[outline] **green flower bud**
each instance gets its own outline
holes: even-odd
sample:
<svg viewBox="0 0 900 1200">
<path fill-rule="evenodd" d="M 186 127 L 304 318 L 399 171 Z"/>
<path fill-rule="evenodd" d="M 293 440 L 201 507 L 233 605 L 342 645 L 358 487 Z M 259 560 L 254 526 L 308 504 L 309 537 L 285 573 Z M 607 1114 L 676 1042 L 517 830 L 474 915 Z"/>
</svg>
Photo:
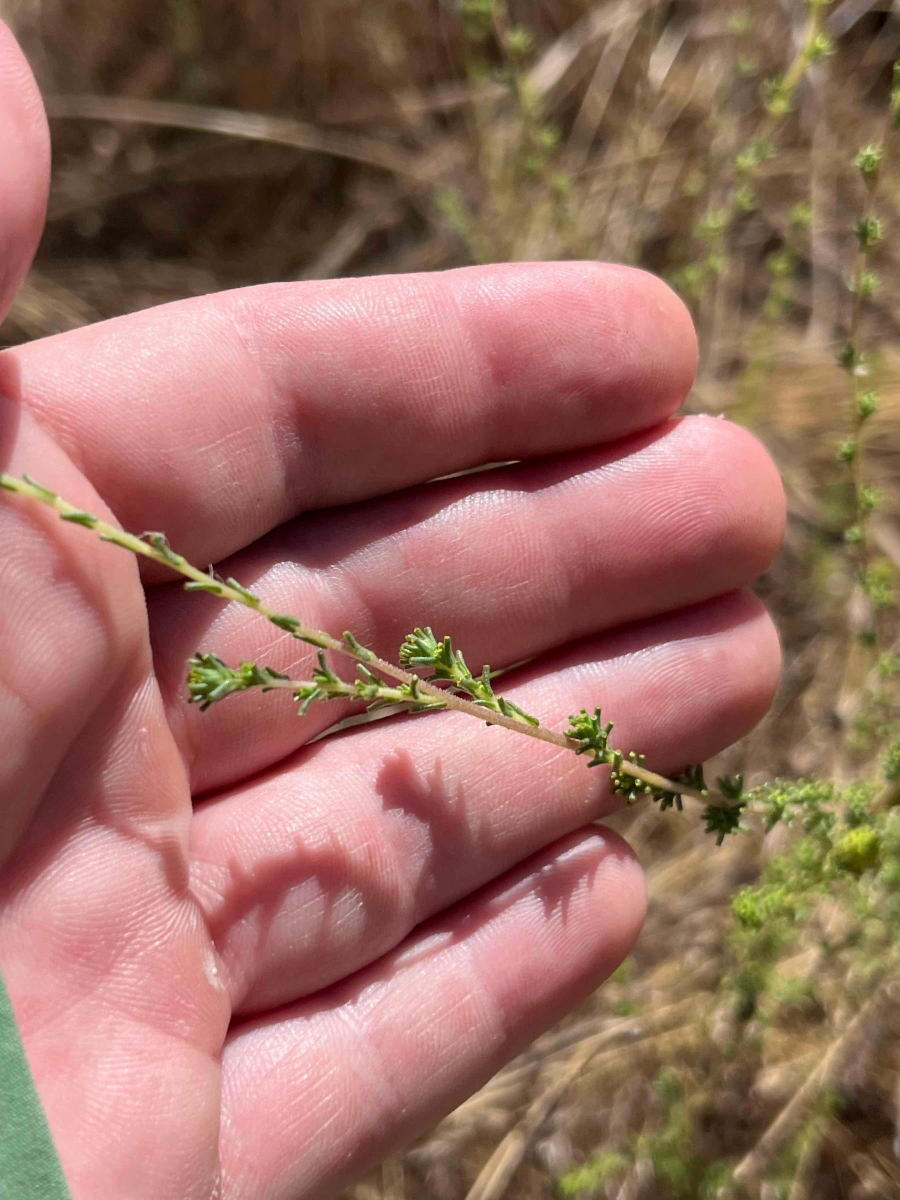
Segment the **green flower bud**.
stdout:
<svg viewBox="0 0 900 1200">
<path fill-rule="evenodd" d="M 880 218 L 873 216 L 866 216 L 855 225 L 855 232 L 861 249 L 868 249 L 884 239 L 885 234 L 884 222 Z"/>
<path fill-rule="evenodd" d="M 833 53 L 834 49 L 834 42 L 831 36 L 823 31 L 819 31 L 809 44 L 807 48 L 807 56 L 810 64 L 814 65 Z"/>
<path fill-rule="evenodd" d="M 859 489 L 857 501 L 860 511 L 864 514 L 869 514 L 882 504 L 883 496 L 879 489 L 870 486 L 866 486 Z"/>
<path fill-rule="evenodd" d="M 847 832 L 835 845 L 833 853 L 835 863 L 839 868 L 852 874 L 859 875 L 876 867 L 879 863 L 881 842 L 878 832 L 870 827 L 863 826 Z"/>
<path fill-rule="evenodd" d="M 877 179 L 884 155 L 884 148 L 880 145 L 869 145 L 861 150 L 854 160 L 854 165 L 867 182 L 873 182 Z"/>
<path fill-rule="evenodd" d="M 888 748 L 882 761 L 882 768 L 886 779 L 890 782 L 895 782 L 900 781 L 900 739 L 892 742 Z"/>
<path fill-rule="evenodd" d="M 804 230 L 809 228 L 812 224 L 814 214 L 812 205 L 808 201 L 803 201 L 794 206 L 791 211 L 790 220 L 793 227 L 799 230 Z"/>
<path fill-rule="evenodd" d="M 871 416 L 878 411 L 880 403 L 878 393 L 872 390 L 860 393 L 857 397 L 856 404 L 857 413 L 861 421 L 865 421 Z"/>
</svg>

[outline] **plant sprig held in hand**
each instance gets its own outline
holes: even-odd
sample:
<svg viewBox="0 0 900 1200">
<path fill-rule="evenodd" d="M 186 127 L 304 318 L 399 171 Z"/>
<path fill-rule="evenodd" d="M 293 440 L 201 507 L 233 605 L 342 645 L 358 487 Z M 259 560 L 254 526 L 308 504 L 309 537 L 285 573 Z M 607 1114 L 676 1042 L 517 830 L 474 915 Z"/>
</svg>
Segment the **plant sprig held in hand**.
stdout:
<svg viewBox="0 0 900 1200">
<path fill-rule="evenodd" d="M 683 796 L 703 803 L 706 831 L 716 835 L 718 844 L 741 828 L 741 815 L 749 803 L 741 777 L 718 779 L 720 794 L 710 797 L 701 766 L 693 766 L 673 780 L 646 769 L 644 756 L 632 751 L 627 754 L 610 746 L 611 723 L 603 724 L 600 709 L 573 714 L 566 732 L 551 731 L 517 705 L 494 692 L 489 666 L 474 676 L 449 636 L 437 638 L 429 627 L 417 628 L 402 642 L 398 666 L 379 657 L 347 631 L 340 639 L 310 626 L 297 617 L 273 611 L 234 578 L 224 580 L 198 569 L 170 547 L 164 534 L 155 532 L 134 536 L 78 508 L 25 474 L 21 479 L 0 472 L 0 488 L 54 509 L 62 520 L 94 531 L 101 539 L 167 567 L 185 577 L 185 591 L 204 592 L 254 610 L 279 629 L 318 649 L 317 666 L 308 680 L 294 680 L 276 670 L 250 662 L 232 668 L 213 653 L 199 654 L 189 659 L 188 690 L 190 700 L 204 711 L 227 696 L 254 689 L 291 692 L 303 717 L 314 703 L 340 699 L 365 702 L 370 710 L 396 705 L 411 713 L 451 709 L 589 758 L 588 767 L 609 766 L 611 789 L 632 803 L 645 796 L 659 803 L 662 811 L 674 807 L 681 811 Z M 355 660 L 358 674 L 352 682 L 340 678 L 327 664 L 326 650 Z"/>
</svg>

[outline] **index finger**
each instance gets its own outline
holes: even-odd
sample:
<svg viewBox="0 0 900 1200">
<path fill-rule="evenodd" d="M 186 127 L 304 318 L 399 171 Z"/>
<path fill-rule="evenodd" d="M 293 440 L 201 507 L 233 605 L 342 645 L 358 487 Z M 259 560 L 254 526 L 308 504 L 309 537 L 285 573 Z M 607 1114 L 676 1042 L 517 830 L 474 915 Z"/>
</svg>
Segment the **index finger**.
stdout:
<svg viewBox="0 0 900 1200">
<path fill-rule="evenodd" d="M 692 382 L 697 349 L 690 318 L 681 303 L 659 279 L 629 268 L 582 262 L 474 267 L 436 274 L 263 286 L 171 304 L 15 349 L 22 398 L 40 414 L 126 527 L 164 529 L 181 552 L 204 564 L 234 552 L 301 511 L 358 500 L 488 462 L 533 457 L 612 440 L 661 421 L 678 409 Z"/>
</svg>

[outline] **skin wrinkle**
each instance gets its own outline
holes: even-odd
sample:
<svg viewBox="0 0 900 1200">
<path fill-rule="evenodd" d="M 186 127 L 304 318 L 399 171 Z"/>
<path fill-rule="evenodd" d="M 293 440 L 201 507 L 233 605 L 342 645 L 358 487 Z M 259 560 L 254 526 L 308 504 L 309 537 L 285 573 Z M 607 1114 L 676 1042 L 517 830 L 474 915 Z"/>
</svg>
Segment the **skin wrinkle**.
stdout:
<svg viewBox="0 0 900 1200">
<path fill-rule="evenodd" d="M 547 611 L 565 613 L 570 590 L 565 583 L 565 569 L 547 572 L 547 563 L 559 557 L 551 551 L 551 536 L 536 519 L 540 503 L 534 495 L 512 496 L 508 493 L 486 491 L 461 496 L 415 527 L 414 531 L 399 531 L 377 547 L 382 561 L 373 563 L 359 551 L 354 557 L 360 561 L 359 581 L 370 575 L 395 580 L 397 576 L 390 563 L 391 555 L 399 556 L 412 581 L 421 570 L 422 548 L 440 541 L 442 548 L 442 567 L 461 593 L 469 589 L 477 595 L 485 585 L 483 565 L 473 561 L 469 527 L 475 523 L 483 525 L 483 542 L 493 546 L 490 586 L 494 594 L 491 607 L 500 608 L 514 593 L 521 592 L 525 600 L 524 606 L 517 606 L 515 627 L 525 627 Z M 542 580 L 541 596 L 531 605 L 528 598 L 536 591 L 529 580 Z M 438 613 L 429 618 L 437 623 Z"/>
<path fill-rule="evenodd" d="M 342 1032 L 334 1039 L 354 1048 L 354 1054 L 346 1053 L 346 1062 L 353 1067 L 356 1083 L 363 1083 L 363 1069 L 368 1068 L 365 1072 L 366 1091 L 373 1100 L 358 1102 L 361 1111 L 406 1111 L 407 1095 L 399 1090 L 396 1082 L 392 1079 L 389 1065 L 366 1023 L 371 1016 L 365 1005 L 366 996 L 362 993 L 357 1006 L 345 1005 L 334 1010 L 332 1021 L 342 1026 Z"/>
<path fill-rule="evenodd" d="M 94 819 L 85 819 L 79 836 L 70 836 L 65 854 L 52 869 L 25 891 L 8 887 L 15 897 L 13 904 L 4 897 L 3 921 L 0 927 L 0 940 L 9 943 L 13 940 L 34 941 L 34 954 L 45 954 L 50 946 L 57 964 L 67 959 L 77 968 L 79 977 L 88 979 L 89 988 L 79 999 L 90 998 L 98 987 L 106 983 L 125 954 L 134 952 L 133 938 L 136 931 L 143 929 L 158 902 L 158 897 L 145 897 L 141 889 L 126 879 L 120 888 L 122 904 L 127 899 L 138 905 L 137 911 L 130 916 L 128 925 L 120 929 L 114 940 L 103 938 L 104 957 L 98 958 L 99 946 L 92 938 L 94 926 L 105 927 L 105 922 L 96 922 L 96 914 L 104 912 L 105 896 L 98 894 L 95 885 L 90 890 L 92 904 L 81 903 L 74 909 L 67 896 L 77 891 L 80 877 L 95 878 L 94 862 L 101 856 L 104 842 L 122 839 L 134 850 L 139 845 L 110 825 L 98 825 Z M 52 922 L 34 916 L 45 910 L 44 896 L 50 891 L 56 896 Z M 81 947 L 91 942 L 91 955 L 82 954 Z M 15 927 L 30 926 L 31 932 L 23 937 L 24 929 Z M 66 997 L 66 1004 L 72 1004 L 71 988 Z M 60 882 L 66 890 L 60 895 Z"/>
<path fill-rule="evenodd" d="M 332 1080 L 326 1080 L 315 1089 L 321 1098 L 318 1105 L 312 1096 L 313 1113 L 303 1116 L 303 1125 L 316 1130 L 316 1138 L 330 1145 L 330 1156 L 336 1167 L 344 1159 L 347 1142 L 359 1152 L 360 1125 L 369 1129 L 367 1141 L 377 1144 L 383 1112 L 392 1111 L 402 1115 L 416 1104 L 410 1096 L 406 1076 L 391 1067 L 391 1056 L 379 1047 L 378 1026 L 385 991 L 403 984 L 395 977 L 363 989 L 352 1004 L 339 1006 L 333 1011 L 313 1014 L 311 1024 L 322 1027 L 318 1035 L 308 1029 L 305 1036 L 342 1047 L 343 1075 L 337 1095 Z M 471 956 L 465 953 L 465 947 L 456 947 L 453 986 L 458 990 L 462 987 L 461 955 L 469 966 L 464 994 L 456 997 L 450 1008 L 442 1005 L 438 1026 L 445 1027 L 455 1011 L 463 1007 L 472 1010 L 476 992 L 484 992 L 471 967 Z M 488 1010 L 493 1012 L 493 1026 L 501 1026 L 485 992 L 478 1009 L 466 1023 L 470 1027 L 485 1028 Z M 312 1164 L 303 1183 L 295 1177 L 289 1182 L 292 1189 L 311 1185 L 323 1166 Z M 355 1132 L 348 1128 L 347 1101 L 359 1117 Z M 293 1138 L 295 1145 L 293 1160 L 303 1159 L 295 1142 L 309 1142 L 297 1129 Z M 406 1008 L 406 1019 L 415 1029 L 419 1014 L 414 1006 Z M 327 1138 L 322 1138 L 322 1132 L 340 1124 L 341 1128 Z M 464 1054 L 467 1048 L 464 1039 L 456 1041 L 457 1052 Z M 431 1077 L 440 1076 L 437 1062 L 431 1062 Z M 296 1045 L 289 1056 L 293 1060 L 303 1051 Z M 444 1073 L 453 1072 L 452 1062 L 444 1066 Z M 283 1057 L 277 1065 L 282 1069 L 286 1063 Z M 278 1068 L 270 1067 L 268 1074 L 273 1074 Z"/>
<path fill-rule="evenodd" d="M 319 1112 L 328 1103 L 332 1082 L 340 1082 L 341 1064 L 335 1062 L 320 1080 L 316 1079 L 313 1063 L 318 1067 L 322 1058 L 311 1030 L 309 1053 L 296 1052 L 293 1035 L 293 1022 L 285 1022 L 266 1037 L 252 1031 L 227 1043 L 223 1055 L 222 1127 L 236 1132 L 240 1123 L 234 1119 L 234 1108 L 264 1095 L 282 1064 L 290 1067 L 292 1076 L 307 1098 L 308 1107 L 301 1118 L 303 1123 L 309 1121 L 314 1129 L 326 1128 L 339 1118 L 339 1112 L 334 1107 L 330 1115 Z M 243 1145 L 239 1132 L 224 1142 L 229 1154 L 223 1168 L 224 1193 L 228 1195 L 231 1182 L 243 1179 L 249 1186 L 259 1169 L 259 1152 L 252 1140 Z M 273 1124 L 282 1126 L 285 1135 L 281 1140 L 288 1155 L 297 1151 L 287 1150 L 307 1141 L 293 1116 L 285 1106 L 275 1106 L 269 1119 Z M 316 1083 L 322 1099 L 316 1100 Z"/>
<path fill-rule="evenodd" d="M 90 802 L 84 809 L 84 825 L 94 830 L 107 829 L 116 837 L 137 847 L 149 850 L 156 861 L 168 891 L 183 901 L 189 898 L 187 853 L 190 815 L 186 800 L 186 782 L 172 746 L 160 747 L 155 770 L 149 771 L 134 753 L 137 742 L 128 721 L 134 714 L 134 705 L 149 701 L 155 710 L 159 700 L 153 675 L 143 674 L 140 683 L 126 690 L 126 696 L 116 702 L 111 726 L 117 733 L 85 755 L 80 745 L 74 752 L 74 761 L 68 764 L 73 775 L 80 768 L 90 770 L 94 758 L 97 784 Z M 152 816 L 134 816 L 133 783 L 128 771 L 158 780 L 170 779 L 171 802 L 164 807 L 159 803 Z M 66 824 L 69 805 L 59 804 L 62 822 Z M 158 801 L 162 790 L 157 786 L 156 794 Z M 195 913 L 202 919 L 199 907 Z"/>
<path fill-rule="evenodd" d="M 273 511 L 273 521 L 278 520 L 276 515 L 293 507 L 302 512 L 302 504 L 297 497 L 297 488 L 291 479 L 303 477 L 308 471 L 309 452 L 298 432 L 298 421 L 272 421 L 270 440 L 272 461 L 279 464 L 281 476 L 280 500 L 277 490 Z M 273 375 L 264 366 L 264 338 L 260 330 L 261 311 L 245 304 L 240 290 L 233 296 L 233 302 L 229 308 L 230 323 L 247 362 L 252 368 L 263 402 L 259 407 L 274 414 L 283 406 L 276 401 Z M 253 423 L 264 430 L 267 426 L 265 420 Z M 256 390 L 252 385 L 247 388 L 247 394 L 254 395 Z M 291 430 L 292 436 L 284 437 L 287 429 Z"/>
<path fill-rule="evenodd" d="M 135 680 L 127 686 L 121 715 L 117 723 L 117 734 L 105 747 L 105 765 L 97 772 L 103 791 L 105 812 L 121 833 L 152 846 L 161 829 L 165 828 L 167 843 L 175 835 L 186 858 L 190 827 L 190 810 L 184 799 L 187 794 L 187 776 L 172 743 L 161 745 L 149 738 L 151 724 L 160 719 L 162 699 L 151 664 L 134 664 Z M 166 793 L 171 794 L 171 802 L 163 808 L 158 805 L 150 819 L 134 814 L 130 782 L 135 772 L 149 778 L 170 778 Z M 113 799 L 118 793 L 122 798 L 117 803 Z"/>
<path fill-rule="evenodd" d="M 123 1017 L 119 1008 L 124 991 L 117 992 L 111 999 L 105 995 L 109 979 L 98 970 L 93 983 L 75 998 L 67 997 L 65 1006 L 52 1013 L 42 1008 L 39 1021 L 32 1011 L 21 1005 L 17 1005 L 17 1019 L 30 1044 L 39 1044 L 40 1037 L 46 1037 L 56 1029 L 68 1025 L 77 1028 L 90 1018 L 96 1023 L 98 1007 L 108 1010 L 111 1017 L 115 1016 L 122 1024 L 146 1030 L 151 1029 L 155 1035 L 167 1038 L 194 1049 L 203 1050 L 190 1044 L 197 1031 L 184 1024 L 181 1029 L 172 1029 L 168 1027 L 172 1014 L 169 1010 L 158 1015 L 160 1022 L 151 1024 L 146 1017 Z M 134 976 L 131 994 L 139 997 L 145 990 L 145 964 L 141 963 L 142 954 L 136 961 L 127 963 L 129 970 L 123 982 L 129 982 L 132 972 Z M 160 951 L 177 926 L 170 922 L 151 943 L 147 950 Z M 119 945 L 116 955 L 109 963 L 110 967 L 118 966 L 128 958 L 131 948 L 122 941 Z M 92 1018 L 78 1016 L 83 1011 L 93 1014 Z M 205 1051 L 208 1056 L 215 1056 L 216 1048 Z M 41 931 L 35 930 L 40 937 Z"/>
<path fill-rule="evenodd" d="M 459 344 L 459 349 L 456 357 L 458 377 L 457 394 L 461 397 L 489 397 L 496 381 L 492 372 L 489 351 L 478 350 L 477 323 L 468 317 L 463 308 L 459 294 L 445 281 L 443 289 L 444 306 L 452 315 L 453 324 Z M 473 462 L 491 462 L 494 456 L 492 452 L 495 446 L 502 443 L 500 428 L 503 419 L 498 407 L 498 415 L 493 428 L 490 422 L 485 421 L 477 449 L 473 447 L 470 457 Z M 465 440 L 472 437 L 472 425 L 468 406 L 460 404 L 459 430 L 450 432 L 449 436 Z M 468 404 L 477 407 L 471 398 Z M 469 382 L 469 387 L 463 386 L 467 378 Z M 482 413 L 485 406 L 479 406 Z"/>
<path fill-rule="evenodd" d="M 469 330 L 457 306 L 450 301 L 451 289 L 445 285 L 443 289 L 421 290 L 421 302 L 432 329 L 440 334 L 419 347 L 412 341 L 403 356 L 411 373 L 416 380 L 422 405 L 429 413 L 432 423 L 431 436 L 435 442 L 451 445 L 464 445 L 472 425 L 470 408 L 473 396 L 478 398 L 480 408 L 488 399 L 477 358 L 469 353 L 470 343 Z M 402 409 L 398 414 L 398 426 L 402 428 L 404 416 Z M 448 309 L 452 310 L 453 316 L 448 319 Z"/>
<path fill-rule="evenodd" d="M 75 707 L 76 719 L 72 719 L 72 706 L 67 706 L 67 732 L 70 739 L 77 739 L 87 727 L 93 717 L 105 704 L 108 698 L 120 683 L 119 673 L 113 670 L 99 676 L 85 668 L 83 674 L 92 676 L 90 689 L 84 689 L 89 697 L 87 702 L 82 694 L 80 698 L 81 702 Z M 57 736 L 50 737 L 50 729 L 56 732 L 55 727 L 58 722 L 58 714 L 52 710 L 42 723 L 46 731 L 42 740 L 46 750 L 53 750 L 53 756 L 46 755 L 41 765 L 44 775 L 43 782 L 34 768 L 30 773 L 30 781 L 34 790 L 43 790 L 64 759 L 64 744 Z M 25 822 L 18 831 L 19 843 L 17 853 L 21 855 L 39 816 L 38 810 L 26 814 Z M 41 681 L 36 668 L 42 656 L 36 651 L 30 681 L 35 693 L 39 695 Z M 23 691 L 20 699 L 27 711 L 37 713 L 36 706 L 29 704 Z M 57 655 L 51 653 L 46 656 L 52 667 L 56 669 Z M 10 680 L 1 681 L 8 692 L 12 687 Z M 119 671 L 127 669 L 125 662 L 119 658 Z M 49 630 L 45 640 L 50 641 Z M 4 839 L 2 849 L 6 848 Z"/>
</svg>

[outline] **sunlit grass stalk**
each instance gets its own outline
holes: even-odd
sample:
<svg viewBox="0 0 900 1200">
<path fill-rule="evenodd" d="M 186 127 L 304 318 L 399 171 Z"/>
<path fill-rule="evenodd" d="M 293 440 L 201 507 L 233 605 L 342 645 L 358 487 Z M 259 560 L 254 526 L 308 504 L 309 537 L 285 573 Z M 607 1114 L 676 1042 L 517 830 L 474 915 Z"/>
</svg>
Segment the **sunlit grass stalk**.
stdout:
<svg viewBox="0 0 900 1200">
<path fill-rule="evenodd" d="M 853 490 L 851 522 L 845 533 L 846 542 L 857 548 L 857 564 L 860 584 L 868 591 L 866 577 L 869 558 L 868 524 L 879 500 L 877 492 L 867 485 L 862 439 L 864 426 L 879 407 L 878 393 L 869 386 L 869 362 L 861 341 L 863 319 L 867 302 L 878 288 L 879 281 L 871 269 L 872 250 L 885 236 L 884 225 L 877 212 L 878 193 L 884 161 L 890 149 L 900 118 L 900 63 L 894 67 L 894 78 L 887 121 L 881 140 L 862 148 L 853 163 L 864 184 L 866 196 L 863 212 L 855 227 L 858 248 L 850 285 L 852 300 L 846 343 L 840 357 L 841 366 L 849 374 L 852 421 L 850 436 L 838 449 L 839 458 L 849 466 Z"/>
<path fill-rule="evenodd" d="M 863 610 L 862 625 L 848 651 L 842 691 L 847 696 L 853 686 L 861 649 L 877 661 L 881 682 L 875 690 L 863 684 L 864 703 L 857 720 L 876 723 L 881 736 L 890 735 L 893 694 L 885 682 L 894 676 L 893 656 L 882 653 L 879 613 L 896 607 L 891 567 L 873 556 L 870 535 L 871 518 L 881 502 L 881 494 L 869 481 L 865 452 L 865 427 L 880 406 L 880 398 L 870 379 L 870 353 L 863 343 L 863 325 L 868 303 L 880 284 L 871 268 L 873 249 L 885 238 L 885 226 L 878 214 L 879 187 L 900 120 L 900 64 L 895 64 L 888 112 L 881 138 L 860 151 L 853 162 L 866 190 L 863 211 L 854 228 L 857 244 L 856 257 L 849 285 L 852 299 L 847 337 L 838 361 L 848 376 L 851 418 L 849 436 L 838 445 L 838 457 L 848 468 L 851 495 L 850 516 L 843 536 L 850 551 L 855 582 L 849 603 L 853 612 L 858 602 Z M 886 764 L 886 796 L 891 799 L 897 786 Z"/>
<path fill-rule="evenodd" d="M 782 246 L 768 257 L 766 264 L 768 285 L 760 316 L 747 340 L 748 352 L 742 378 L 742 391 L 748 398 L 759 394 L 761 378 L 770 373 L 774 364 L 773 353 L 775 335 L 788 315 L 795 299 L 794 292 L 797 270 L 803 258 L 803 250 L 812 222 L 812 206 L 804 201 L 795 205 L 791 212 L 788 227 Z"/>
<path fill-rule="evenodd" d="M 0 488 L 53 509 L 63 521 L 93 530 L 101 539 L 172 570 L 186 579 L 185 590 L 204 592 L 253 610 L 279 629 L 319 650 L 318 666 L 309 680 L 293 680 L 270 668 L 247 662 L 231 668 L 214 654 L 197 655 L 190 661 L 189 698 L 204 709 L 232 694 L 252 689 L 289 691 L 299 703 L 302 716 L 314 701 L 334 699 L 362 700 L 374 707 L 400 704 L 414 712 L 443 709 L 464 713 L 490 726 L 500 726 L 542 742 L 588 756 L 588 766 L 609 766 L 612 790 L 633 802 L 645 795 L 659 802 L 662 809 L 679 807 L 685 795 L 706 805 L 704 817 L 708 831 L 720 838 L 741 828 L 740 817 L 747 805 L 741 777 L 719 779 L 720 795 L 710 796 L 701 767 L 689 767 L 679 779 L 669 779 L 645 768 L 643 755 L 616 750 L 608 743 L 613 724 L 602 724 L 600 709 L 571 716 L 569 732 L 550 731 L 512 702 L 494 693 L 488 666 L 475 677 L 448 637 L 437 639 L 428 627 L 409 634 L 400 650 L 400 667 L 385 660 L 363 645 L 348 630 L 340 639 L 309 625 L 297 617 L 273 611 L 234 579 L 222 580 L 193 566 L 171 548 L 161 532 L 134 536 L 78 508 L 29 477 L 17 478 L 0 472 Z M 357 662 L 360 677 L 350 683 L 339 678 L 326 664 L 324 651 L 335 652 Z M 427 668 L 431 678 L 423 680 L 406 667 Z M 450 686 L 438 687 L 435 680 Z"/>
<path fill-rule="evenodd" d="M 758 201 L 752 184 L 761 167 L 777 155 L 776 137 L 780 127 L 791 112 L 795 95 L 810 68 L 833 52 L 833 43 L 824 26 L 825 12 L 832 0 L 807 0 L 808 18 L 801 45 L 784 74 L 767 79 L 762 88 L 764 115 L 750 138 L 735 154 L 724 182 L 724 200 L 717 204 L 711 204 L 695 228 L 695 237 L 709 246 L 706 256 L 678 273 L 674 282 L 690 297 L 700 300 L 713 282 L 718 292 L 725 285 L 729 272 L 731 235 L 738 218 L 756 210 Z M 735 32 L 740 38 L 745 31 L 739 27 Z"/>
<path fill-rule="evenodd" d="M 771 325 L 777 324 L 788 312 L 794 300 L 794 284 L 797 271 L 812 222 L 813 212 L 809 202 L 804 201 L 795 205 L 791 211 L 789 223 L 782 247 L 771 255 L 766 264 L 769 277 L 769 284 L 762 310 L 763 320 Z"/>
<path fill-rule="evenodd" d="M 725 207 L 724 228 L 729 229 L 737 216 L 754 208 L 756 203 L 750 182 L 761 166 L 776 155 L 777 147 L 774 140 L 781 125 L 792 111 L 795 94 L 810 68 L 833 52 L 833 41 L 824 26 L 826 8 L 830 6 L 832 0 L 807 0 L 808 15 L 807 24 L 800 47 L 784 75 L 771 77 L 763 83 L 763 100 L 765 115 L 751 138 L 736 155 L 733 166 L 733 182 Z"/>
</svg>

